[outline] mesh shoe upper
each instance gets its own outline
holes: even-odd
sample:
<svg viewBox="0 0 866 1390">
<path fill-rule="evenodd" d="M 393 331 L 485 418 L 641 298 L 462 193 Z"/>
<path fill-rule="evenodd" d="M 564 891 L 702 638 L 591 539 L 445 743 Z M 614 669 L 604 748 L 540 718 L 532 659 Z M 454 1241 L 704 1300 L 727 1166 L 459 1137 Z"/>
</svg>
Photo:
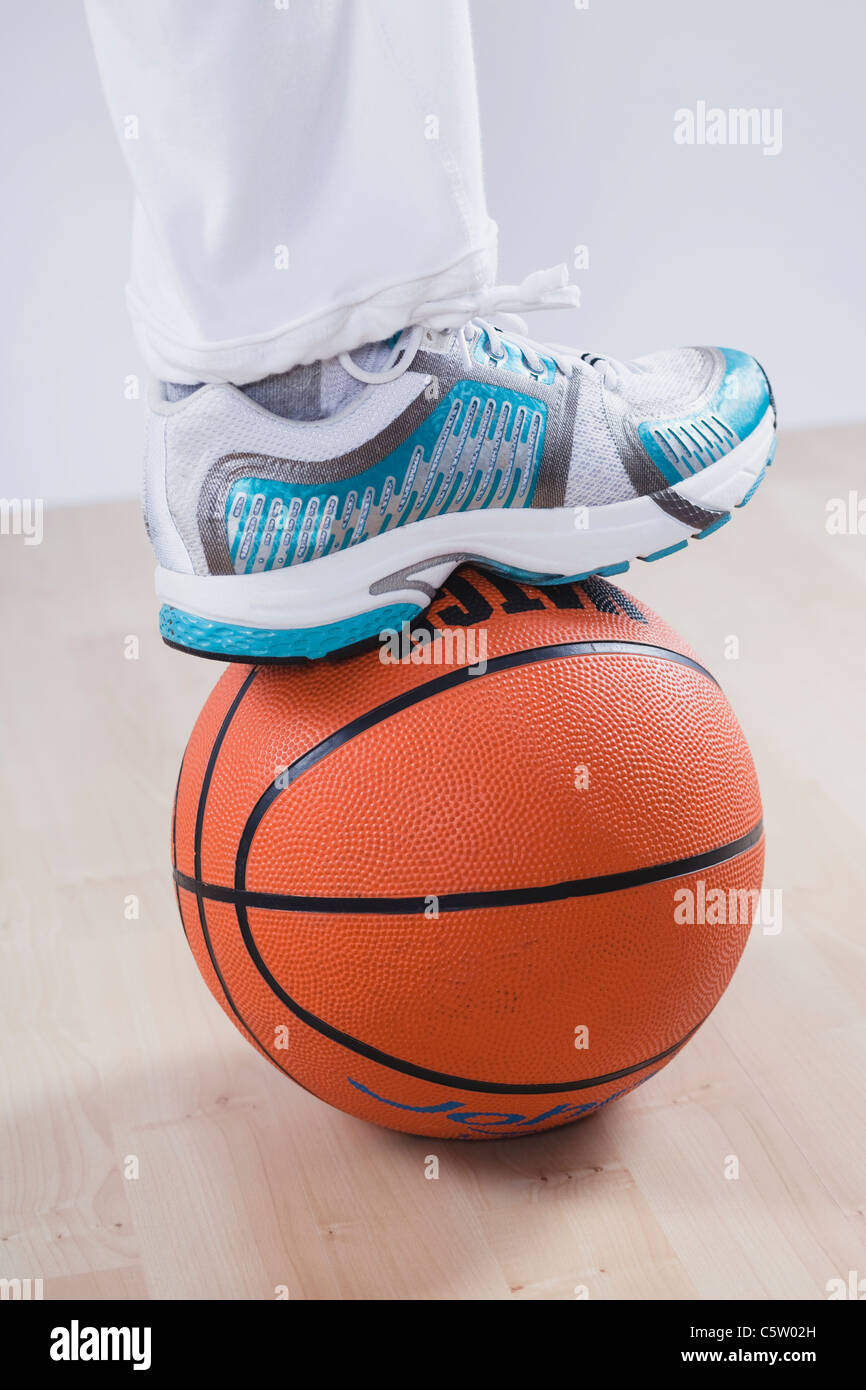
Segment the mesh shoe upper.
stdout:
<svg viewBox="0 0 866 1390">
<path fill-rule="evenodd" d="M 388 530 L 450 511 L 522 507 L 601 506 L 665 489 L 721 458 L 754 428 L 771 402 L 767 380 L 754 358 L 724 349 L 692 348 L 658 352 L 624 364 L 546 347 L 475 321 L 454 331 L 417 329 L 417 347 L 397 378 L 344 391 L 334 362 L 291 373 L 261 396 L 229 386 L 212 386 L 157 404 L 152 432 L 166 499 L 195 573 L 253 573 L 319 558 Z M 326 387 L 340 396 L 341 409 L 318 419 Z M 357 356 L 375 367 L 383 358 L 380 345 Z"/>
</svg>

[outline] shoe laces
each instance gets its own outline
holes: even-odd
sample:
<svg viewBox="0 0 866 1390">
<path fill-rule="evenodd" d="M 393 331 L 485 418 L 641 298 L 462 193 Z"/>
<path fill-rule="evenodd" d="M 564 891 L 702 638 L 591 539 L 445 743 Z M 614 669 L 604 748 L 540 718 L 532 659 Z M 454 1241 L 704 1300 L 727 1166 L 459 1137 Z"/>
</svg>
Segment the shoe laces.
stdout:
<svg viewBox="0 0 866 1390">
<path fill-rule="evenodd" d="M 527 324 L 521 315 L 532 310 L 575 307 L 579 306 L 579 289 L 568 283 L 568 270 L 565 263 L 529 274 L 519 285 L 488 286 L 450 300 L 438 300 L 422 306 L 415 312 L 419 322 L 402 333 L 396 343 L 394 362 L 383 371 L 368 371 L 356 364 L 348 352 L 341 353 L 338 359 L 345 372 L 364 384 L 383 384 L 396 379 L 408 369 L 426 330 L 461 332 L 468 344 L 474 342 L 479 334 L 485 336 L 491 357 L 499 361 L 506 356 L 504 340 L 518 348 L 532 374 L 542 377 L 546 371 L 545 356 L 569 379 L 576 369 L 601 374 L 605 386 L 616 387 L 618 363 L 613 359 L 557 344 L 542 344 L 528 336 Z"/>
</svg>

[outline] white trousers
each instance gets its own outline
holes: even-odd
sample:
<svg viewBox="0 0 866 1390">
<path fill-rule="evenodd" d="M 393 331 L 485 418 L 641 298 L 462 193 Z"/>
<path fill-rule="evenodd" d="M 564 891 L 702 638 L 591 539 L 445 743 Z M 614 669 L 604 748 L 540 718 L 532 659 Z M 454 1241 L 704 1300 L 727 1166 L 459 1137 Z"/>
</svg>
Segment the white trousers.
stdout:
<svg viewBox="0 0 866 1390">
<path fill-rule="evenodd" d="M 87 0 L 88 18 L 109 107 L 130 169 L 135 190 L 131 275 L 126 294 L 136 333 L 149 369 L 164 380 L 247 382 L 389 336 L 445 301 L 489 286 L 495 278 L 496 228 L 486 212 L 467 0 Z"/>
</svg>

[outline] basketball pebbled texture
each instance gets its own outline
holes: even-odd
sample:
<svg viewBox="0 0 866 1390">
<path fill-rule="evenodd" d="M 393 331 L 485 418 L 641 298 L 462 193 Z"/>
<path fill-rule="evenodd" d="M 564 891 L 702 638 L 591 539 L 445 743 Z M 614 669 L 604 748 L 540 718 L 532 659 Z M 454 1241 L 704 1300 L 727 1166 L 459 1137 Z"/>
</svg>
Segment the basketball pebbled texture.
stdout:
<svg viewBox="0 0 866 1390">
<path fill-rule="evenodd" d="M 204 980 L 231 1019 L 276 1066 L 332 1105 L 385 1126 L 425 1135 L 473 1139 L 530 1133 L 569 1122 L 635 1088 L 671 1059 L 717 1004 L 745 947 L 764 864 L 760 796 L 750 752 L 725 696 L 680 637 L 656 616 L 604 579 L 540 589 L 464 568 L 451 577 L 420 628 L 440 635 L 408 661 L 383 663 L 380 651 L 286 668 L 232 666 L 219 680 L 192 731 L 178 782 L 172 838 L 178 901 L 187 937 Z"/>
</svg>

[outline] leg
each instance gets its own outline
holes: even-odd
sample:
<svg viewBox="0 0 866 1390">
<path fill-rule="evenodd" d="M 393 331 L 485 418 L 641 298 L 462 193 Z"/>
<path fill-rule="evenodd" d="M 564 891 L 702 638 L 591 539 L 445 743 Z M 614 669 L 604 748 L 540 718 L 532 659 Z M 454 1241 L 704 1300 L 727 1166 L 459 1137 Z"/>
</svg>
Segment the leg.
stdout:
<svg viewBox="0 0 866 1390">
<path fill-rule="evenodd" d="M 222 0 L 88 0 L 88 15 L 109 106 L 134 182 L 136 198 L 129 304 L 141 348 L 151 370 L 164 381 L 246 383 L 385 338 L 415 321 L 417 309 L 480 288 L 494 279 L 496 230 L 485 209 L 470 31 L 465 0 L 327 0 L 246 5 Z"/>
</svg>

